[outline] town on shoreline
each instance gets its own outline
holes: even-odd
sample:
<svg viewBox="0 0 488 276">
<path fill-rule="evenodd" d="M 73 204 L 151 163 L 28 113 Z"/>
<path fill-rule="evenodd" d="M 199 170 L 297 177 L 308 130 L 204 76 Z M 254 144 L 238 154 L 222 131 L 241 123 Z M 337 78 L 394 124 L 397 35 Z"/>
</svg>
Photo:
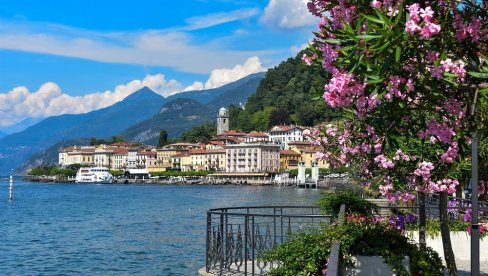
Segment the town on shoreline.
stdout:
<svg viewBox="0 0 488 276">
<path fill-rule="evenodd" d="M 329 166 L 325 161 L 316 159 L 315 154 L 320 148 L 312 143 L 316 139 L 313 135 L 313 128 L 293 125 L 281 125 L 273 127 L 268 132 L 260 132 L 254 131 L 247 133 L 229 130 L 229 115 L 227 109 L 221 108 L 217 115 L 217 134 L 207 143 L 194 143 L 182 142 L 169 144 L 162 147 L 135 145 L 128 142 L 120 142 L 109 144 L 72 146 L 65 148 L 59 152 L 59 168 L 66 168 L 72 166 L 92 166 L 109 168 L 115 175 L 117 183 L 153 183 L 194 184 L 215 183 L 213 184 L 288 185 L 309 182 L 319 182 L 319 176 L 330 173 Z M 30 175 L 25 180 L 38 181 L 69 181 L 73 179 L 56 176 L 40 176 Z"/>
</svg>

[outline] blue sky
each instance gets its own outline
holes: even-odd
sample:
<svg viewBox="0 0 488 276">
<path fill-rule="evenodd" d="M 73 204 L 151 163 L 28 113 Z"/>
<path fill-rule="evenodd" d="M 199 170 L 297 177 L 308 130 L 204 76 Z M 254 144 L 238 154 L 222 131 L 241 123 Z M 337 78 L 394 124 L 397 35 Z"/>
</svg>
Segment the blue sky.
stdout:
<svg viewBox="0 0 488 276">
<path fill-rule="evenodd" d="M 57 114 L 85 112 L 112 104 L 146 84 L 162 95 L 168 95 L 187 90 L 217 87 L 251 73 L 264 70 L 293 55 L 308 42 L 316 25 L 316 20 L 306 11 L 306 0 L 232 1 L 223 0 L 137 1 L 48 0 L 40 1 L 25 0 L 21 1 L 2 1 L 0 12 L 0 116 L 0 127 L 14 124 L 25 118 L 41 118 Z M 72 108 L 74 104 L 82 107 Z"/>
</svg>

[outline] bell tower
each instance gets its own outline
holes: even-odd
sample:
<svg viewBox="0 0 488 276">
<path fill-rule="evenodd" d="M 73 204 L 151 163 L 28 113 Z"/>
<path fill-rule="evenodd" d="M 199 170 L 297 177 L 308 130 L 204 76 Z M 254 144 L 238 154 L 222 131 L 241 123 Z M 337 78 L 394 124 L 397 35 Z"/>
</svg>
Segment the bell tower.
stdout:
<svg viewBox="0 0 488 276">
<path fill-rule="evenodd" d="M 228 112 L 226 108 L 222 107 L 219 111 L 218 113 L 217 120 L 217 135 L 219 135 L 223 133 L 224 132 L 229 130 L 229 117 Z"/>
</svg>

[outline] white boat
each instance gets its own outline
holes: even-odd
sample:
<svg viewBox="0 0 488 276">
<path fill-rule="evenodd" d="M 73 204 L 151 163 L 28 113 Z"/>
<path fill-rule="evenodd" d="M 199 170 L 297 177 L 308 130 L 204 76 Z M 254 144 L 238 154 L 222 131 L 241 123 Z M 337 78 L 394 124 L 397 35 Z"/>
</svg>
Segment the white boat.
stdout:
<svg viewBox="0 0 488 276">
<path fill-rule="evenodd" d="M 80 168 L 77 173 L 75 178 L 75 182 L 78 183 L 112 183 L 113 181 L 113 176 L 109 173 L 109 169 L 108 169 L 104 167 L 86 167 L 84 168 Z"/>
</svg>

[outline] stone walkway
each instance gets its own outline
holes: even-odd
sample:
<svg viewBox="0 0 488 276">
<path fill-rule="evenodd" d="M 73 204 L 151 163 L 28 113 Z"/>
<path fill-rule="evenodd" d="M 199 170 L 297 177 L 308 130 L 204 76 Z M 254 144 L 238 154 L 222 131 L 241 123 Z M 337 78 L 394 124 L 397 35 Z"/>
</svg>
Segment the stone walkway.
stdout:
<svg viewBox="0 0 488 276">
<path fill-rule="evenodd" d="M 458 275 L 461 276 L 466 276 L 471 275 L 471 271 L 470 273 L 471 267 L 471 263 L 468 261 L 464 261 L 456 260 L 456 264 L 458 269 Z M 480 275 L 484 275 L 488 276 L 488 262 L 484 262 L 480 263 Z M 444 275 L 448 275 L 447 271 Z"/>
</svg>

